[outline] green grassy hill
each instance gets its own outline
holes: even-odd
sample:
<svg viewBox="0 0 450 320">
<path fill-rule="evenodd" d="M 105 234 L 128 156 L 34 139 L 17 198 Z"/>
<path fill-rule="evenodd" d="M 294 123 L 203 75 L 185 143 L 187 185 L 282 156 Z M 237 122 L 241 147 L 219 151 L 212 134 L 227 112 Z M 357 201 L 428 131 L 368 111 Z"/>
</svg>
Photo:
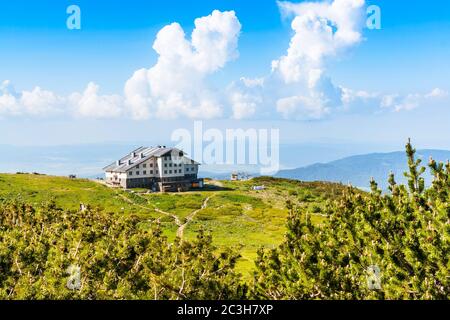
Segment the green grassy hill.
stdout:
<svg viewBox="0 0 450 320">
<path fill-rule="evenodd" d="M 246 181 L 224 181 L 208 180 L 205 189 L 183 193 L 148 193 L 144 190 L 127 191 L 109 188 L 97 182 L 83 179 L 70 179 L 62 177 L 22 174 L 0 174 L 0 201 L 15 199 L 32 204 L 38 204 L 48 201 L 53 201 L 61 208 L 78 211 L 81 203 L 110 212 L 120 212 L 137 215 L 141 218 L 143 227 L 148 223 L 157 220 L 162 226 L 165 234 L 172 240 L 177 236 L 191 240 L 200 228 L 211 231 L 216 246 L 231 246 L 239 249 L 242 256 L 238 266 L 241 272 L 248 275 L 253 267 L 253 261 L 260 246 L 271 247 L 278 245 L 283 239 L 287 214 L 286 203 L 288 199 L 302 206 L 312 213 L 314 221 L 319 222 L 326 218 L 319 213 L 326 200 L 339 196 L 345 187 L 339 184 L 314 182 L 306 183 L 284 179 L 261 177 Z M 264 185 L 266 190 L 258 191 L 252 190 L 253 185 Z"/>
</svg>

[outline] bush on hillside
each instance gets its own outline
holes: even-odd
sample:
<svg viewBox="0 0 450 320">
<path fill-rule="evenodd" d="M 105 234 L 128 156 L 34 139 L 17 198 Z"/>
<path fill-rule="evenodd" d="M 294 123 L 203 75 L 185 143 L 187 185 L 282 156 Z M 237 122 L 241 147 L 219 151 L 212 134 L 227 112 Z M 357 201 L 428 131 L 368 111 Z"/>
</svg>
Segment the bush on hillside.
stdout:
<svg viewBox="0 0 450 320">
<path fill-rule="evenodd" d="M 239 276 L 233 271 L 238 255 L 230 250 L 217 251 L 211 244 L 211 236 L 199 231 L 196 241 L 190 242 L 177 240 L 170 244 L 162 234 L 158 225 L 153 225 L 149 228 L 141 228 L 139 219 L 129 215 L 110 214 L 89 209 L 82 212 L 65 211 L 50 203 L 38 208 L 15 202 L 0 204 L 0 299 L 237 299 L 245 297 L 245 287 L 241 285 Z"/>
<path fill-rule="evenodd" d="M 289 204 L 290 215 L 287 224 L 288 231 L 284 242 L 276 249 L 259 251 L 256 263 L 257 267 L 254 277 L 255 286 L 251 293 L 252 297 L 272 299 L 450 299 L 450 164 L 437 163 L 430 159 L 429 167 L 434 177 L 433 185 L 426 189 L 424 180 L 421 176 L 425 170 L 420 161 L 415 159 L 415 151 L 409 142 L 406 147 L 409 167 L 407 186 L 397 184 L 393 175 L 389 177 L 389 194 L 383 194 L 373 180 L 371 194 L 364 194 L 351 188 L 342 198 L 327 206 L 324 213 L 330 217 L 320 225 L 312 225 L 310 214 Z"/>
</svg>

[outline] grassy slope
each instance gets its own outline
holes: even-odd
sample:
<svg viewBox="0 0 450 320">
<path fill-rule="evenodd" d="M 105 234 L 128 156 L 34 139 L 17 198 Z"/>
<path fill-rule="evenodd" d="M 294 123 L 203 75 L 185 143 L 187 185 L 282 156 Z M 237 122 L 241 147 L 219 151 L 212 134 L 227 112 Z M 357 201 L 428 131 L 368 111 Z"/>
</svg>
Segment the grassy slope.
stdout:
<svg viewBox="0 0 450 320">
<path fill-rule="evenodd" d="M 326 199 L 333 198 L 341 194 L 344 187 L 338 184 L 322 183 L 305 183 L 282 179 L 258 178 L 248 181 L 209 181 L 209 187 L 201 191 L 167 194 L 137 194 L 109 188 L 88 180 L 78 179 L 72 180 L 62 177 L 30 175 L 16 175 L 0 174 L 0 199 L 17 198 L 29 203 L 39 203 L 53 199 L 59 207 L 77 210 L 82 203 L 113 212 L 121 212 L 139 215 L 145 221 L 157 219 L 163 226 L 165 234 L 170 238 L 174 239 L 178 226 L 173 217 L 166 214 L 176 215 L 180 223 L 184 223 L 189 215 L 195 210 L 199 210 L 193 219 L 187 225 L 184 231 L 184 237 L 188 239 L 195 237 L 196 231 L 201 227 L 212 232 L 215 244 L 219 246 L 233 246 L 239 248 L 243 257 L 238 266 L 243 273 L 249 275 L 252 268 L 257 249 L 261 246 L 271 247 L 280 243 L 284 236 L 287 213 L 285 205 L 287 199 L 300 204 L 313 213 L 313 220 L 317 222 L 324 218 L 318 214 Z M 251 191 L 252 185 L 265 185 L 266 189 L 262 191 Z M 206 208 L 200 210 L 202 204 L 209 197 Z"/>
</svg>

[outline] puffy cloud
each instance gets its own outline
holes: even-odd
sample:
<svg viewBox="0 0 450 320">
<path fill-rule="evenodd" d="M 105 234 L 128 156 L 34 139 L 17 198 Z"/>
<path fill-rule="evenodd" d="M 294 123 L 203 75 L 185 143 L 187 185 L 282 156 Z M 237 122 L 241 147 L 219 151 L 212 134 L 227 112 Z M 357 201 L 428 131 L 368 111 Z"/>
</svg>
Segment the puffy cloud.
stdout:
<svg viewBox="0 0 450 320">
<path fill-rule="evenodd" d="M 181 26 L 177 22 L 161 28 L 152 47 L 159 55 L 157 63 L 151 68 L 138 70 L 125 84 L 126 105 L 134 119 L 145 119 L 152 117 L 171 119 L 182 116 L 190 118 L 212 118 L 223 115 L 222 97 L 208 87 L 205 78 L 209 75 L 224 67 L 226 63 L 238 56 L 237 47 L 241 26 L 233 11 L 222 12 L 215 10 L 209 15 L 195 20 L 195 27 L 191 35 L 191 41 L 187 39 Z"/>
<path fill-rule="evenodd" d="M 326 72 L 325 66 L 328 59 L 337 55 L 344 50 L 358 44 L 362 39 L 362 34 L 364 11 L 364 0 L 336 0 L 332 1 L 292 3 L 288 2 L 278 2 L 280 10 L 285 17 L 293 17 L 291 27 L 294 32 L 287 50 L 286 54 L 272 62 L 272 73 L 264 79 L 256 82 L 260 88 L 260 93 L 252 92 L 253 101 L 263 101 L 257 105 L 252 104 L 247 115 L 261 114 L 258 109 L 267 109 L 267 105 L 271 104 L 276 106 L 276 111 L 280 113 L 283 118 L 305 120 L 322 118 L 343 105 L 344 92 L 342 88 L 336 86 Z M 252 82 L 244 77 L 247 88 L 251 87 Z M 233 111 L 243 109 L 235 105 L 233 105 Z M 240 89 L 241 96 L 246 96 Z M 236 105 L 241 106 L 241 101 Z"/>
<path fill-rule="evenodd" d="M 32 91 L 23 91 L 20 101 L 21 104 L 25 110 L 26 113 L 32 115 L 46 115 L 60 112 L 63 104 L 64 104 L 64 99 L 59 97 L 54 93 L 50 91 L 44 90 L 39 87 L 35 87 Z"/>
<path fill-rule="evenodd" d="M 264 97 L 263 94 L 266 90 L 264 82 L 265 82 L 265 78 L 254 78 L 254 79 L 242 77 L 238 80 L 231 83 L 227 90 L 228 102 L 231 107 L 231 116 L 233 119 L 240 120 L 254 117 L 261 104 L 267 103 L 268 97 Z"/>
<path fill-rule="evenodd" d="M 439 88 L 435 88 L 429 93 L 424 96 L 427 98 L 446 98 L 448 96 L 448 92 L 444 90 Z"/>
<path fill-rule="evenodd" d="M 282 98 L 277 101 L 277 111 L 282 114 L 284 119 L 295 120 L 309 120 L 318 119 L 322 118 L 330 112 L 330 108 L 326 107 L 324 103 L 318 98 L 299 96 L 294 96 L 290 97 Z"/>
<path fill-rule="evenodd" d="M 298 82 L 304 79 L 310 82 L 310 78 L 322 73 L 324 61 L 327 58 L 335 55 L 342 50 L 350 47 L 360 42 L 362 38 L 361 32 L 363 27 L 364 5 L 364 0 L 335 0 L 332 2 L 307 2 L 295 4 L 288 2 L 278 2 L 280 9 L 285 15 L 295 14 L 291 26 L 295 34 L 291 39 L 287 54 L 272 62 L 272 69 L 280 74 L 283 79 L 286 83 Z"/>
<path fill-rule="evenodd" d="M 50 117 L 62 115 L 63 116 L 70 116 L 96 118 L 110 118 L 120 116 L 123 112 L 123 99 L 118 95 L 98 95 L 99 86 L 91 82 L 87 86 L 83 93 L 73 93 L 66 97 L 59 96 L 53 92 L 36 87 L 30 91 L 25 90 L 18 93 L 7 79 L 0 86 L 0 116 L 29 116 Z"/>
<path fill-rule="evenodd" d="M 427 93 L 391 94 L 372 93 L 365 91 L 356 91 L 346 88 L 343 91 L 343 101 L 346 110 L 355 113 L 366 113 L 373 112 L 377 113 L 385 111 L 392 111 L 396 112 L 413 110 L 423 105 L 427 105 L 441 101 L 449 95 L 445 90 L 438 88 L 433 89 L 431 92 Z"/>
<path fill-rule="evenodd" d="M 336 85 L 327 73 L 326 65 L 342 52 L 362 42 L 362 31 L 365 14 L 365 0 L 325 0 L 299 3 L 277 2 L 282 15 L 291 19 L 292 36 L 286 52 L 271 63 L 271 72 L 265 77 L 243 77 L 231 83 L 225 90 L 212 88 L 210 77 L 229 62 L 238 57 L 238 43 L 241 27 L 240 22 L 233 11 L 221 12 L 215 9 L 210 15 L 194 20 L 195 26 L 189 38 L 177 22 L 161 28 L 152 46 L 158 56 L 157 62 L 150 68 L 137 70 L 125 83 L 123 95 L 102 95 L 98 84 L 90 83 L 82 93 L 77 92 L 64 97 L 38 87 L 28 91 L 16 92 L 8 80 L 0 84 L 0 116 L 49 116 L 67 114 L 77 117 L 98 118 L 130 117 L 136 120 L 153 118 L 162 119 L 173 119 L 181 117 L 208 119 L 226 116 L 236 119 L 261 118 L 272 119 L 276 117 L 292 120 L 317 120 L 337 112 L 372 113 L 411 110 L 423 105 L 448 97 L 448 92 L 437 88 L 426 94 L 414 93 L 404 95 L 375 93 L 362 90 L 358 91 Z"/>
<path fill-rule="evenodd" d="M 223 100 L 226 100 L 222 93 L 210 89 L 206 77 L 222 68 L 225 64 L 238 56 L 237 47 L 241 26 L 233 11 L 222 12 L 215 10 L 209 15 L 195 20 L 195 26 L 189 41 L 179 23 L 173 23 L 161 29 L 152 46 L 159 56 L 157 63 L 151 68 L 137 70 L 125 85 L 123 97 L 118 95 L 101 95 L 97 84 L 90 82 L 82 93 L 75 92 L 65 97 L 59 97 L 54 93 L 37 87 L 30 91 L 16 92 L 7 80 L 0 85 L 0 116 L 18 116 L 22 115 L 33 116 L 48 116 L 63 112 L 78 117 L 101 118 L 112 118 L 127 114 L 134 119 L 146 119 L 153 117 L 164 119 L 173 119 L 178 117 L 201 118 L 214 118 L 223 115 Z"/>
<path fill-rule="evenodd" d="M 257 105 L 262 102 L 259 97 L 244 93 L 240 92 L 233 92 L 230 97 L 232 108 L 232 117 L 237 120 L 246 119 L 251 117 L 255 115 L 257 109 Z"/>
<path fill-rule="evenodd" d="M 83 93 L 74 93 L 70 95 L 69 100 L 75 116 L 79 117 L 98 118 L 114 118 L 120 116 L 122 113 L 122 97 L 118 95 L 99 95 L 99 86 L 91 81 L 87 86 Z"/>
<path fill-rule="evenodd" d="M 308 119 L 306 118 L 316 119 L 329 114 L 331 109 L 342 105 L 342 98 L 343 92 L 341 88 L 334 85 L 332 81 L 326 74 L 324 65 L 327 58 L 337 55 L 341 51 L 361 42 L 364 11 L 364 0 L 335 0 L 331 2 L 310 2 L 298 3 L 278 2 L 282 14 L 295 16 L 291 24 L 294 34 L 291 39 L 287 54 L 272 62 L 272 71 L 280 76 L 285 85 L 298 84 L 292 88 L 297 91 L 300 87 L 306 94 L 280 98 L 277 103 L 277 109 L 286 118 Z"/>
<path fill-rule="evenodd" d="M 445 98 L 449 95 L 446 91 L 439 88 L 434 88 L 431 92 L 424 94 L 414 93 L 403 96 L 398 94 L 385 95 L 381 97 L 381 101 L 380 106 L 383 108 L 388 108 L 397 112 L 402 111 L 407 111 L 415 109 L 422 105 L 434 102 L 441 99 Z"/>
<path fill-rule="evenodd" d="M 306 120 L 318 120 L 330 114 L 332 109 L 342 104 L 342 97 L 343 93 L 341 88 L 334 86 L 330 79 L 326 76 L 322 76 L 321 72 L 314 73 L 310 75 L 307 88 L 305 95 L 297 95 L 281 98 L 277 100 L 277 111 L 280 112 L 285 119 Z"/>
<path fill-rule="evenodd" d="M 292 3 L 288 2 L 278 2 L 282 15 L 292 19 L 291 27 L 294 32 L 286 54 L 272 62 L 272 72 L 268 77 L 252 79 L 244 77 L 232 85 L 229 94 L 234 118 L 239 119 L 254 117 L 273 117 L 273 113 L 267 112 L 275 104 L 276 110 L 284 119 L 297 120 L 318 120 L 335 112 L 378 113 L 388 110 L 398 111 L 415 109 L 421 105 L 446 97 L 448 93 L 441 89 L 437 88 L 426 94 L 413 93 L 404 95 L 375 93 L 361 90 L 357 91 L 336 85 L 327 74 L 326 69 L 327 62 L 342 52 L 362 42 L 362 32 L 365 14 L 365 0 L 335 0 L 327 1 Z"/>
<path fill-rule="evenodd" d="M 42 116 L 53 115 L 61 112 L 64 105 L 64 98 L 58 96 L 53 92 L 41 89 L 39 86 L 30 91 L 23 91 L 19 93 L 13 87 L 9 80 L 4 80 L 0 86 L 0 115 L 13 116 Z"/>
<path fill-rule="evenodd" d="M 0 115 L 17 115 L 21 114 L 21 108 L 18 102 L 18 96 L 11 84 L 7 79 L 1 83 L 0 88 L 1 95 L 0 96 Z"/>
</svg>

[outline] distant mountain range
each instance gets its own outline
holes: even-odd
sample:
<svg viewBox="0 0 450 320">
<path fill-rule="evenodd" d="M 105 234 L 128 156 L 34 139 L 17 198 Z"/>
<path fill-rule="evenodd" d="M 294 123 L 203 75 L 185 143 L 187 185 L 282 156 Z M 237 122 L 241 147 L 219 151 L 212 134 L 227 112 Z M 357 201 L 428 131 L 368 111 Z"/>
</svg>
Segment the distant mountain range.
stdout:
<svg viewBox="0 0 450 320">
<path fill-rule="evenodd" d="M 405 152 L 377 153 L 365 154 L 368 148 L 374 151 L 375 147 L 364 147 L 352 145 L 297 144 L 280 146 L 280 157 L 283 167 L 299 167 L 296 169 L 282 170 L 275 176 L 286 178 L 308 181 L 324 181 L 348 183 L 361 188 L 368 188 L 371 177 L 375 178 L 379 185 L 385 188 L 388 175 L 390 171 L 394 172 L 398 182 L 404 182 L 403 173 L 407 168 Z M 61 146 L 37 146 L 33 147 L 0 145 L 0 172 L 36 172 L 54 175 L 64 175 L 75 174 L 79 177 L 95 178 L 103 176 L 102 168 L 139 145 L 152 145 L 142 142 L 141 144 L 131 145 L 126 143 L 96 144 Z M 198 176 L 219 179 L 229 179 L 231 171 L 247 172 L 252 176 L 258 176 L 256 169 L 219 167 L 203 165 Z M 430 156 L 439 161 L 445 161 L 450 158 L 450 150 L 418 150 L 417 156 L 423 159 L 426 166 Z M 356 152 L 363 155 L 349 156 Z M 427 174 L 427 182 L 430 183 L 431 179 Z"/>
<path fill-rule="evenodd" d="M 281 171 L 275 176 L 279 177 L 307 181 L 320 181 L 341 182 L 345 184 L 350 183 L 355 186 L 367 189 L 370 185 L 370 180 L 372 176 L 383 189 L 387 188 L 387 178 L 391 170 L 394 174 L 398 183 L 405 182 L 404 173 L 407 169 L 407 161 L 405 152 L 393 152 L 391 153 L 375 153 L 348 157 L 338 160 L 326 163 L 319 163 L 295 169 Z M 430 157 L 438 161 L 446 161 L 450 159 L 450 151 L 442 150 L 418 150 L 416 156 L 422 159 L 422 164 L 426 166 Z M 425 177 L 428 184 L 431 183 L 431 177 L 428 170 Z"/>
</svg>

